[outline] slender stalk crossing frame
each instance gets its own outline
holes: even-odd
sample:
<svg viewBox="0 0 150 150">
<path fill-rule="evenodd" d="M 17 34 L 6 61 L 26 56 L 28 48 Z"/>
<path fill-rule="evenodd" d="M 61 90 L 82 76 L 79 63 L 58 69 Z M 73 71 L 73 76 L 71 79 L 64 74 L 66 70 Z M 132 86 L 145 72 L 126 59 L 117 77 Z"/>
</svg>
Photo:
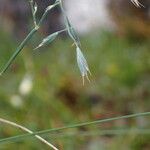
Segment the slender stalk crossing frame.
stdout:
<svg viewBox="0 0 150 150">
<path fill-rule="evenodd" d="M 67 30 L 69 35 L 73 40 L 76 46 L 76 47 L 80 53 L 78 55 L 78 61 L 79 67 L 83 77 L 83 79 L 85 75 L 87 78 L 88 79 L 87 73 L 89 72 L 90 73 L 87 63 L 81 51 L 80 50 L 80 42 L 73 27 L 71 25 L 66 15 L 62 5 L 62 1 L 60 0 L 56 0 L 54 4 L 48 7 L 47 8 L 41 18 L 39 22 L 37 24 L 36 17 L 37 6 L 35 3 L 35 6 L 33 0 L 29 0 L 31 7 L 32 15 L 33 17 L 34 27 L 26 37 L 21 43 L 5 65 L 0 73 L 0 76 L 7 70 L 18 55 L 22 50 L 28 43 L 29 41 L 33 36 L 39 29 L 40 28 L 42 23 L 46 17 L 48 13 L 51 9 L 55 8 L 55 6 L 60 5 L 60 7 L 64 15 L 64 17 L 66 21 L 66 29 L 57 32 L 59 32 L 60 33 Z M 45 130 L 37 132 L 33 132 L 30 130 L 16 123 L 0 118 L 0 122 L 3 123 L 13 126 L 22 130 L 26 132 L 28 132 L 28 134 L 25 134 L 11 137 L 2 139 L 0 139 L 0 144 L 14 141 L 23 139 L 29 137 L 35 136 L 35 137 L 55 150 L 59 150 L 57 148 L 38 135 L 48 134 L 49 133 L 67 129 L 72 128 L 76 128 L 84 126 L 93 125 L 97 124 L 102 123 L 113 121 L 121 119 L 133 118 L 135 117 L 146 116 L 150 115 L 150 112 L 143 112 L 145 113 L 140 113 L 128 115 L 117 117 L 100 120 L 98 120 L 90 122 L 81 123 L 67 126 L 63 127 Z M 131 0 L 133 4 L 134 4 L 138 7 L 143 6 L 138 0 Z"/>
<path fill-rule="evenodd" d="M 33 132 L 27 128 L 23 126 L 13 122 L 7 120 L 2 118 L 0 118 L 0 123 L 1 123 L 13 126 L 14 127 L 21 129 L 21 130 L 26 132 L 30 134 L 31 134 L 35 133 Z M 50 147 L 51 148 L 55 150 L 58 150 L 56 147 L 44 139 L 40 136 L 36 134 L 34 136 L 39 140 Z"/>
<path fill-rule="evenodd" d="M 97 124 L 109 122 L 122 119 L 134 118 L 136 117 L 149 116 L 150 114 L 150 112 L 142 112 L 144 113 L 139 113 L 128 115 L 116 117 L 110 118 L 99 120 L 88 122 L 76 124 L 66 126 L 58 128 L 49 129 L 41 131 L 36 132 L 29 134 L 24 134 L 20 135 L 7 138 L 3 139 L 0 139 L 0 144 L 12 142 L 22 140 L 26 138 L 35 136 L 36 135 L 44 135 L 50 133 L 59 131 L 67 129 L 82 127 L 84 126 L 95 125 Z"/>
<path fill-rule="evenodd" d="M 3 73 L 6 72 L 6 71 L 10 66 L 15 59 L 22 50 L 28 43 L 33 36 L 39 29 L 40 28 L 42 23 L 46 17 L 50 10 L 57 6 L 59 3 L 59 2 L 54 3 L 49 9 L 46 9 L 46 10 L 42 16 L 38 24 L 36 22 L 35 14 L 33 14 L 34 13 L 33 10 L 33 0 L 29 0 L 31 7 L 32 12 L 34 24 L 34 27 L 26 37 L 21 43 L 15 51 L 8 61 L 2 69 L 1 73 L 0 71 L 0 75 L 1 77 Z"/>
</svg>

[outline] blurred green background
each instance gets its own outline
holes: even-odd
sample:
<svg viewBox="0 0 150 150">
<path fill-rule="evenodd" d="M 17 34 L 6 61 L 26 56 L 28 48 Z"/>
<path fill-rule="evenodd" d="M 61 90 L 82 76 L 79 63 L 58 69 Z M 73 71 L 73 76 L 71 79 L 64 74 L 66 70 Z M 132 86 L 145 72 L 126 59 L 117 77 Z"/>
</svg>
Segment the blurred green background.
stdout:
<svg viewBox="0 0 150 150">
<path fill-rule="evenodd" d="M 36 131 L 64 126 L 81 122 L 85 122 L 95 120 L 135 113 L 149 111 L 150 107 L 150 42 L 149 38 L 140 38 L 129 34 L 125 35 L 121 35 L 117 33 L 102 30 L 81 36 L 82 49 L 88 61 L 92 74 L 90 77 L 91 83 L 86 82 L 85 86 L 82 85 L 82 80 L 76 62 L 75 48 L 71 46 L 73 42 L 65 36 L 60 37 L 47 47 L 34 51 L 31 49 L 35 48 L 43 36 L 39 32 L 24 49 L 6 73 L 0 79 L 0 117 L 16 122 L 34 131 Z M 138 117 L 138 118 L 114 121 L 109 123 L 66 130 L 50 134 L 44 135 L 46 139 L 61 149 L 69 150 L 73 150 L 77 149 L 82 150 L 115 150 L 119 149 L 124 150 L 150 150 L 150 130 L 142 131 L 150 128 L 150 121 L 149 117 Z M 0 66 L 2 68 L 14 51 L 23 37 L 19 39 L 13 38 L 12 33 L 4 31 L 2 27 L 0 29 Z M 22 150 L 35 149 L 48 149 L 48 147 L 32 137 L 17 142 L 0 145 L 0 149 L 17 149 Z M 24 133 L 10 126 L 0 124 L 0 139 Z M 138 129 L 138 132 L 133 132 L 132 129 Z"/>
</svg>

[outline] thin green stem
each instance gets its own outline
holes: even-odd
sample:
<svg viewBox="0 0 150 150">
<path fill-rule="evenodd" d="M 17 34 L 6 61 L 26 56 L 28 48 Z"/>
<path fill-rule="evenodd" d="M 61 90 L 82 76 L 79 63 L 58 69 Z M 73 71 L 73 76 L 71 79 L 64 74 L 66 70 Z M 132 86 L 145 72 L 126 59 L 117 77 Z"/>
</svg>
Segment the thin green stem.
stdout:
<svg viewBox="0 0 150 150">
<path fill-rule="evenodd" d="M 137 117 L 146 116 L 150 115 L 150 112 L 142 112 L 144 113 L 139 113 L 128 115 L 116 117 L 110 118 L 99 120 L 88 122 L 76 124 L 62 127 L 58 128 L 55 128 L 41 131 L 35 132 L 31 134 L 25 134 L 11 137 L 3 139 L 0 140 L 0 143 L 6 143 L 14 141 L 16 141 L 27 138 L 27 137 L 31 137 L 38 134 L 38 135 L 42 135 L 47 134 L 53 132 L 59 131 L 72 128 L 76 128 L 85 126 L 94 125 L 102 123 L 104 123 L 117 120 L 124 119 L 133 118 Z"/>
<path fill-rule="evenodd" d="M 0 74 L 1 75 L 7 70 L 12 63 L 13 61 L 18 55 L 28 42 L 36 32 L 37 32 L 38 28 L 35 28 L 32 30 L 31 31 L 26 37 L 23 41 L 18 47 L 11 57 L 10 58 L 2 70 Z"/>
<path fill-rule="evenodd" d="M 111 129 L 103 130 L 103 129 L 91 131 L 83 131 L 77 132 L 79 131 L 73 132 L 64 132 L 66 133 L 62 132 L 64 133 L 51 134 L 51 139 L 61 138 L 76 137 L 83 137 L 90 136 L 105 135 L 121 135 L 132 134 L 149 135 L 150 133 L 150 129 L 132 128 L 129 128 L 125 129 Z M 46 135 L 43 137 L 47 137 Z"/>
<path fill-rule="evenodd" d="M 10 125 L 14 127 L 18 128 L 30 134 L 34 133 L 33 132 L 27 128 L 18 124 L 7 120 L 2 118 L 0 118 L 0 122 L 4 124 Z M 36 138 L 42 142 L 50 147 L 55 150 L 58 150 L 55 146 L 50 143 L 38 135 L 34 135 Z"/>
<path fill-rule="evenodd" d="M 63 29 L 59 31 L 58 32 L 57 30 L 58 34 L 62 34 L 60 33 L 67 31 L 66 27 L 65 29 Z"/>
<path fill-rule="evenodd" d="M 0 71 L 0 76 L 7 70 L 15 59 L 25 46 L 28 42 L 38 30 L 40 27 L 43 21 L 46 17 L 49 11 L 53 8 L 59 4 L 61 3 L 57 2 L 55 4 L 50 7 L 50 6 L 47 8 L 40 20 L 38 24 L 39 25 L 36 25 L 34 29 L 30 32 L 20 45 L 18 47 L 11 57 L 10 58 L 6 64 L 5 66 L 4 64 L 4 68 L 3 66 L 1 73 Z"/>
<path fill-rule="evenodd" d="M 61 3 L 57 2 L 55 4 L 48 6 L 41 18 L 38 24 L 38 26 L 40 26 L 46 17 L 50 10 L 51 10 L 55 7 Z"/>
<path fill-rule="evenodd" d="M 38 26 L 40 26 L 44 20 L 48 13 L 48 11 L 45 11 L 40 20 L 38 24 Z"/>
</svg>

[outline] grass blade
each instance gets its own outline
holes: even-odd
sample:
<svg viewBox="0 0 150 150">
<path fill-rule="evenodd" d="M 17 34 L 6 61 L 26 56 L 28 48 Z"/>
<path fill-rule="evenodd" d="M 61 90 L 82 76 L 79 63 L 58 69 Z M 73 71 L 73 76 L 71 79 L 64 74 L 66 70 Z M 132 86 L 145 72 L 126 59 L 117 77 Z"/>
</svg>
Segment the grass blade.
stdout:
<svg viewBox="0 0 150 150">
<path fill-rule="evenodd" d="M 2 118 L 0 118 L 0 122 L 4 124 L 10 125 L 19 129 L 21 129 L 21 130 L 26 132 L 32 134 L 33 132 L 27 128 L 14 122 L 9 121 Z M 50 143 L 38 135 L 35 135 L 36 138 L 42 142 L 47 145 L 51 148 L 55 150 L 58 150 L 55 146 Z"/>
<path fill-rule="evenodd" d="M 18 55 L 27 43 L 37 31 L 38 29 L 39 28 L 34 28 L 27 36 L 19 46 L 10 58 L 4 67 L 3 69 L 2 67 L 2 70 L 0 74 L 0 76 L 5 72 L 12 63 L 13 61 Z"/>
<path fill-rule="evenodd" d="M 139 113 L 128 115 L 116 117 L 110 118 L 99 120 L 88 122 L 82 123 L 71 125 L 66 126 L 58 128 L 49 129 L 41 131 L 35 132 L 31 134 L 24 134 L 20 135 L 7 138 L 1 139 L 0 140 L 0 144 L 12 142 L 17 141 L 19 141 L 29 137 L 32 137 L 36 135 L 43 135 L 54 132 L 63 130 L 72 128 L 76 128 L 85 126 L 94 125 L 98 124 L 103 123 L 109 122 L 122 119 L 134 118 L 136 117 L 149 116 L 150 114 L 150 112 L 142 112 L 144 113 Z"/>
</svg>

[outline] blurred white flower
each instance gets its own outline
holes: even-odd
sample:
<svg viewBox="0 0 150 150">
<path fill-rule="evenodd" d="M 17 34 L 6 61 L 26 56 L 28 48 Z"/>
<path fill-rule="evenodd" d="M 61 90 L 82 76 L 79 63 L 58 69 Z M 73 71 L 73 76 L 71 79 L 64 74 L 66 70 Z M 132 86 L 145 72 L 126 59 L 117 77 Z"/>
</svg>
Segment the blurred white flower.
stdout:
<svg viewBox="0 0 150 150">
<path fill-rule="evenodd" d="M 88 77 L 88 73 L 91 74 L 86 60 L 84 56 L 83 55 L 83 54 L 78 46 L 77 46 L 76 50 L 77 56 L 77 62 L 82 76 L 83 80 L 83 86 L 84 84 L 84 78 L 86 77 L 88 81 L 90 81 Z"/>
<path fill-rule="evenodd" d="M 13 95 L 12 97 L 11 95 L 10 101 L 11 105 L 18 108 L 22 106 L 23 104 L 23 102 L 22 98 L 18 95 Z"/>
<path fill-rule="evenodd" d="M 29 94 L 32 89 L 33 85 L 33 79 L 32 75 L 27 73 L 24 77 L 19 87 L 19 92 L 21 95 L 25 95 Z"/>
<path fill-rule="evenodd" d="M 141 7 L 142 5 L 144 8 L 144 5 L 143 5 L 137 0 L 131 0 L 131 2 L 137 7 Z"/>
</svg>

